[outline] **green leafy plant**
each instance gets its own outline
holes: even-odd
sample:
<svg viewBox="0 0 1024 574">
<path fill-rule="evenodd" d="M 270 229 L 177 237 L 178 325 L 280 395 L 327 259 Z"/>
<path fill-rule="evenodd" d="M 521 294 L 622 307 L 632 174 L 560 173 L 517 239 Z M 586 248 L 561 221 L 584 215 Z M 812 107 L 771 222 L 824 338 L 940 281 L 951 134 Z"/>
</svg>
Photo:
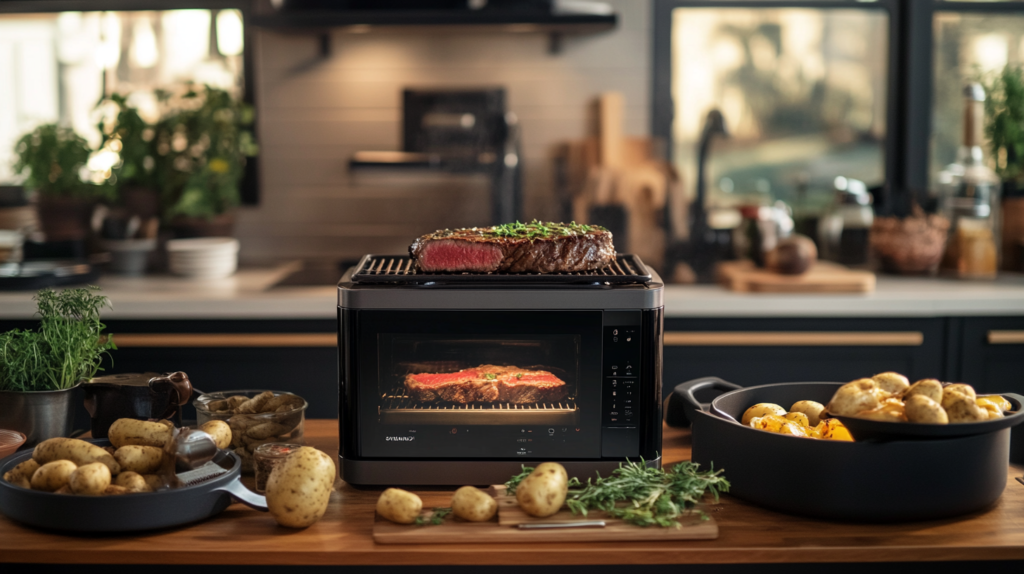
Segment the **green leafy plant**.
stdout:
<svg viewBox="0 0 1024 574">
<path fill-rule="evenodd" d="M 1005 181 L 1013 180 L 1024 183 L 1024 67 L 1009 65 L 985 84 L 987 97 L 985 103 L 985 132 L 991 147 L 991 152 L 996 161 L 995 171 Z"/>
<path fill-rule="evenodd" d="M 599 475 L 583 484 L 575 476 L 569 480 L 569 488 L 566 504 L 573 514 L 587 515 L 588 511 L 595 510 L 603 511 L 612 517 L 640 526 L 680 527 L 679 517 L 694 511 L 703 520 L 707 519 L 706 515 L 695 507 L 709 491 L 717 503 L 719 492 L 728 492 L 730 485 L 720 470 L 699 471 L 699 464 L 687 461 L 677 464 L 669 471 L 649 467 L 644 463 L 627 461 L 605 478 Z M 523 472 L 505 483 L 508 495 L 514 495 L 516 487 L 535 469 L 523 466 Z"/>
<path fill-rule="evenodd" d="M 13 167 L 16 173 L 26 175 L 25 186 L 38 191 L 45 196 L 85 199 L 93 199 L 112 195 L 109 186 L 91 184 L 81 180 L 80 171 L 90 158 L 91 150 L 86 140 L 76 133 L 73 129 L 52 124 L 43 124 L 21 137 L 15 145 L 16 160 Z"/>
<path fill-rule="evenodd" d="M 160 183 L 165 218 L 171 219 L 176 216 L 212 218 L 237 206 L 240 201 L 240 185 L 247 158 L 255 155 L 258 149 L 250 128 L 254 118 L 252 107 L 235 98 L 227 91 L 206 86 L 201 91 L 190 88 L 172 112 L 165 116 L 156 126 L 157 179 Z M 167 93 L 161 93 L 161 99 L 166 105 L 171 99 Z"/>
<path fill-rule="evenodd" d="M 15 391 L 39 391 L 69 389 L 81 381 L 92 378 L 100 369 L 102 358 L 116 348 L 112 336 L 101 334 L 106 327 L 100 320 L 100 309 L 110 306 L 107 298 L 93 293 L 99 287 L 65 289 L 61 293 L 45 288 L 35 296 L 40 323 L 36 330 L 16 329 L 0 334 L 0 390 Z"/>
<path fill-rule="evenodd" d="M 112 117 L 105 114 L 96 125 L 102 135 L 101 148 L 118 154 L 120 160 L 112 169 L 108 182 L 118 191 L 127 186 L 133 186 L 150 188 L 155 187 L 155 134 L 155 127 L 148 123 L 139 113 L 137 109 L 129 104 L 127 96 L 115 93 L 100 103 L 98 107 L 110 106 L 117 111 Z"/>
</svg>

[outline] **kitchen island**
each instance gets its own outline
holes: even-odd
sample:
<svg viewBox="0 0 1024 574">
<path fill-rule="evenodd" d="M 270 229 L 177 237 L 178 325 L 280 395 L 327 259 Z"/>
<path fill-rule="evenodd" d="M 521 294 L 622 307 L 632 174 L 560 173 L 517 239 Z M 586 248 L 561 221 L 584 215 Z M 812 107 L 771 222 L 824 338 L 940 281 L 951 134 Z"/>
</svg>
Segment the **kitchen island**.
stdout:
<svg viewBox="0 0 1024 574">
<path fill-rule="evenodd" d="M 1022 465 L 1008 467 L 1006 491 L 991 509 L 954 519 L 894 525 L 847 524 L 797 517 L 756 507 L 726 495 L 708 509 L 719 525 L 720 534 L 717 540 L 606 543 L 379 545 L 371 537 L 377 491 L 354 489 L 339 481 L 324 519 L 308 529 L 297 531 L 277 526 L 271 517 L 238 504 L 204 523 L 166 531 L 100 537 L 78 537 L 35 531 L 0 517 L 0 562 L 5 572 L 13 564 L 254 565 L 419 566 L 430 565 L 624 565 L 903 562 L 1024 560 L 1024 485 L 1014 479 L 1024 473 Z M 337 420 L 308 420 L 305 433 L 308 443 L 335 455 L 338 449 Z M 664 459 L 668 464 L 690 459 L 690 431 L 665 428 Z M 427 507 L 449 505 L 451 490 L 418 492 Z M 821 473 L 808 468 L 808 480 L 821 479 Z"/>
</svg>

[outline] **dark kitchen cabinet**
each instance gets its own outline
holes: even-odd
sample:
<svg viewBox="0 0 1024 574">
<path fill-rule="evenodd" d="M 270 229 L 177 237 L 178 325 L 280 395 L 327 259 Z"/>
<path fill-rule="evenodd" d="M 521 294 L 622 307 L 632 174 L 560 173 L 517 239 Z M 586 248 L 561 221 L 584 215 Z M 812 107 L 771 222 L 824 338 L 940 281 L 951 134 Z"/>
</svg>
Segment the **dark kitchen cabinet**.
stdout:
<svg viewBox="0 0 1024 574">
<path fill-rule="evenodd" d="M 1013 392 L 1024 395 L 1024 317 L 976 317 L 950 320 L 959 336 L 960 360 L 955 372 L 949 374 L 949 379 L 971 383 L 979 392 Z"/>
<path fill-rule="evenodd" d="M 884 371 L 898 371 L 912 379 L 943 376 L 946 350 L 946 319 L 842 319 L 824 318 L 802 319 L 665 319 L 663 393 L 667 395 L 678 383 L 704 376 L 716 376 L 743 386 L 802 381 L 846 381 Z"/>
</svg>

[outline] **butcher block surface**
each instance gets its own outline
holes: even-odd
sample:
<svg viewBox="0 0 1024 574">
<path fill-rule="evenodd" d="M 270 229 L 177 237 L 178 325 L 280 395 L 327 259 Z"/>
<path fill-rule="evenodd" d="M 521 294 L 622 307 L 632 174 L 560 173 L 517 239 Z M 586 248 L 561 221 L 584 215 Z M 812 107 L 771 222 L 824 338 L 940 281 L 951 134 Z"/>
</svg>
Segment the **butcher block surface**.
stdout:
<svg viewBox="0 0 1024 574">
<path fill-rule="evenodd" d="M 894 562 L 966 560 L 1024 560 L 1024 486 L 1013 479 L 1024 474 L 1024 466 L 1008 467 L 1006 491 L 991 509 L 956 519 L 892 525 L 847 524 L 804 518 L 762 509 L 726 495 L 719 504 L 707 506 L 719 527 L 717 540 L 675 540 L 526 543 L 511 541 L 499 543 L 385 545 L 373 542 L 374 508 L 380 490 L 359 490 L 339 483 L 323 520 L 303 531 L 280 527 L 268 515 L 235 503 L 217 517 L 196 525 L 158 532 L 102 537 L 78 537 L 31 530 L 0 517 L 0 563 L 128 564 L 323 565 L 502 565 L 542 564 L 559 565 L 615 564 Z M 335 455 L 338 447 L 337 420 L 307 420 L 305 429 L 307 443 Z M 663 460 L 669 464 L 690 458 L 689 431 L 665 428 Z M 417 491 L 426 507 L 449 506 L 452 490 Z"/>
</svg>

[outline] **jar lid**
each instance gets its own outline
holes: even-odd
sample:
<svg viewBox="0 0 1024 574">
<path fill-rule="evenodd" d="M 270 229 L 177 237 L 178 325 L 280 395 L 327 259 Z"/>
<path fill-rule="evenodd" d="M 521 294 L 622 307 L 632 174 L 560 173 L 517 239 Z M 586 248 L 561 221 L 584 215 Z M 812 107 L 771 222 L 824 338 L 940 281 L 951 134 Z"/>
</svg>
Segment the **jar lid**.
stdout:
<svg viewBox="0 0 1024 574">
<path fill-rule="evenodd" d="M 259 456 L 269 458 L 282 458 L 301 448 L 301 445 L 288 443 L 267 443 L 257 447 L 254 452 L 254 456 Z"/>
</svg>

